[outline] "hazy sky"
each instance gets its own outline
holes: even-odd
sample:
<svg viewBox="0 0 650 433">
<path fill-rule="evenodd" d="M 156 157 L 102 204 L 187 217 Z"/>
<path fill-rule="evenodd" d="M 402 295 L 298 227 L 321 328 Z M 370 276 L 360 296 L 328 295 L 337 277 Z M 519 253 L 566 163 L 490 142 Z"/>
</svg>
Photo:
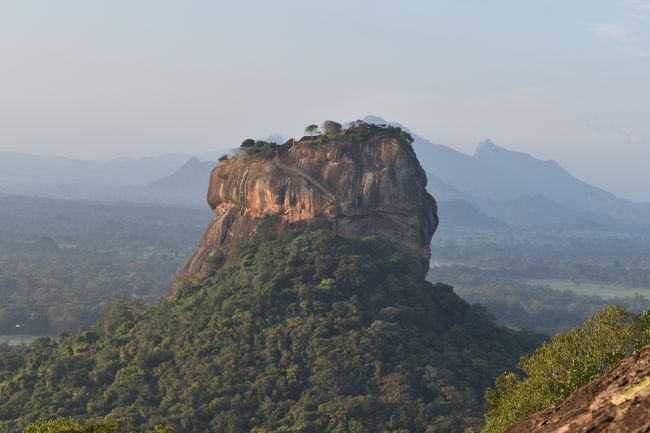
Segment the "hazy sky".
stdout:
<svg viewBox="0 0 650 433">
<path fill-rule="evenodd" d="M 0 149 L 95 159 L 177 152 L 199 153 L 235 146 L 244 138 L 280 133 L 297 136 L 306 124 L 328 118 L 348 120 L 374 114 L 402 123 L 428 139 L 471 153 L 478 142 L 488 137 L 500 145 L 547 159 L 556 159 L 577 176 L 629 198 L 650 200 L 650 0 L 578 0 L 314 1 L 69 0 L 0 0 Z"/>
</svg>

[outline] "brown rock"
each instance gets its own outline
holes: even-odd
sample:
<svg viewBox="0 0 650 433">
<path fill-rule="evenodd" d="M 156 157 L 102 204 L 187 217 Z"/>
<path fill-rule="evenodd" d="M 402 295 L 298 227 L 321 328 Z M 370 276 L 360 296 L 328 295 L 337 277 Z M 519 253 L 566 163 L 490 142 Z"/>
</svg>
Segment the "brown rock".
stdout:
<svg viewBox="0 0 650 433">
<path fill-rule="evenodd" d="M 427 180 L 406 135 L 394 130 L 377 129 L 363 140 L 348 133 L 331 139 L 325 144 L 307 140 L 276 146 L 274 158 L 264 160 L 254 160 L 243 157 L 236 157 L 221 162 L 212 171 L 207 199 L 215 214 L 197 250 L 177 277 L 176 284 L 187 279 L 198 280 L 207 271 L 206 260 L 227 245 L 245 240 L 254 232 L 265 215 L 277 215 L 283 223 L 327 228 L 344 237 L 353 238 L 375 235 L 389 242 L 398 249 L 410 252 L 417 258 L 417 266 L 425 276 L 427 271 L 431 239 L 438 223 L 436 201 L 425 190 Z"/>
<path fill-rule="evenodd" d="M 628 357 L 616 368 L 601 378 L 577 390 L 563 402 L 535 414 L 509 428 L 505 433 L 588 433 L 605 432 L 638 433 L 650 431 L 650 345 Z"/>
</svg>

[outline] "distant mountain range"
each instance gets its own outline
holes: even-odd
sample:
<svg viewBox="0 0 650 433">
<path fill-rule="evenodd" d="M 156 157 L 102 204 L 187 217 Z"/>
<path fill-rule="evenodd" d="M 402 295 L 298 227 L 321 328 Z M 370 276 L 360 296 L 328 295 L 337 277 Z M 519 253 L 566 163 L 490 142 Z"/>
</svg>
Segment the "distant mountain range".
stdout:
<svg viewBox="0 0 650 433">
<path fill-rule="evenodd" d="M 470 203 L 464 200 L 458 199 L 445 201 L 438 200 L 438 215 L 441 228 L 454 227 L 489 230 L 496 230 L 498 231 L 512 229 L 514 227 L 496 218 L 490 216 L 480 211 Z"/>
<path fill-rule="evenodd" d="M 146 186 L 146 189 L 155 196 L 180 203 L 190 205 L 194 204 L 199 205 L 206 205 L 206 198 L 210 175 L 212 170 L 216 164 L 216 161 L 201 161 L 195 157 L 191 157 L 183 166 L 179 168 L 173 173 Z"/>
<path fill-rule="evenodd" d="M 525 153 L 510 151 L 488 140 L 480 143 L 472 156 L 443 145 L 432 143 L 400 124 L 369 115 L 363 120 L 369 123 L 398 125 L 412 134 L 417 157 L 427 173 L 429 190 L 439 202 L 441 224 L 445 225 L 489 229 L 529 228 L 601 231 L 627 230 L 650 226 L 650 205 L 631 202 L 577 179 L 554 161 L 543 161 Z M 209 177 L 218 157 L 227 152 L 216 151 L 196 157 L 186 154 L 171 154 L 148 158 L 120 158 L 105 162 L 84 161 L 54 156 L 36 156 L 0 151 L 0 192 L 53 197 L 132 201 L 199 207 L 204 207 Z M 285 138 L 276 134 L 264 139 L 281 143 Z"/>
<path fill-rule="evenodd" d="M 124 186 L 145 185 L 168 175 L 186 162 L 191 155 L 183 154 L 167 154 L 153 157 L 133 158 L 118 158 L 103 162 L 97 161 L 87 161 L 57 156 L 41 155 L 32 155 L 13 152 L 0 152 L 0 181 L 4 184 L 36 184 L 40 183 L 66 185 L 120 185 Z"/>
<path fill-rule="evenodd" d="M 423 167 L 427 173 L 429 191 L 439 200 L 442 214 L 446 202 L 455 202 L 454 207 L 458 208 L 458 201 L 464 201 L 480 213 L 499 220 L 506 224 L 522 227 L 563 228 L 591 230 L 630 229 L 650 226 L 650 205 L 636 203 L 619 198 L 608 192 L 579 180 L 562 168 L 557 162 L 539 160 L 525 153 L 511 151 L 501 147 L 489 140 L 480 143 L 473 155 L 464 154 L 444 145 L 435 144 L 415 134 L 406 127 L 395 122 L 389 122 L 410 132 L 414 139 L 413 146 Z M 376 116 L 368 116 L 363 120 L 369 123 L 383 124 L 390 123 Z"/>
</svg>

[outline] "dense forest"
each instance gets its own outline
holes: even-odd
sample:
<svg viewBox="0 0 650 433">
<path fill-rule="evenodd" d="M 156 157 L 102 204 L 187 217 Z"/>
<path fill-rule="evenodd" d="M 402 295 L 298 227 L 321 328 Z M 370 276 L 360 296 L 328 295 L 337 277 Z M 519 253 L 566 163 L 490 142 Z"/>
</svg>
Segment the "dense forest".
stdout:
<svg viewBox="0 0 650 433">
<path fill-rule="evenodd" d="M 168 291 L 170 278 L 176 271 L 182 259 L 170 255 L 152 254 L 134 259 L 116 254 L 85 249 L 61 249 L 50 239 L 31 244 L 29 249 L 23 244 L 18 248 L 9 248 L 16 253 L 10 255 L 0 254 L 0 334 L 14 332 L 54 334 L 61 332 L 75 330 L 96 320 L 114 295 L 134 297 L 153 303 Z M 8 244 L 0 242 L 0 249 Z M 24 253 L 16 252 L 21 249 Z"/>
<path fill-rule="evenodd" d="M 154 302 L 169 291 L 171 278 L 191 253 L 201 235 L 210 213 L 204 210 L 180 209 L 157 206 L 142 206 L 4 196 L 0 196 L 0 333 L 18 333 L 53 335 L 65 331 L 73 331 L 96 320 L 113 296 L 118 295 L 140 299 L 148 303 Z"/>
<path fill-rule="evenodd" d="M 53 419 L 40 419 L 30 424 L 25 428 L 24 433 L 142 433 L 141 431 L 131 427 L 128 420 L 118 419 L 94 420 L 89 420 L 61 417 Z M 157 425 L 146 433 L 176 433 L 174 429 L 168 426 Z"/>
<path fill-rule="evenodd" d="M 534 268 L 502 269 L 483 269 L 461 265 L 436 266 L 429 271 L 428 279 L 433 282 L 443 281 L 453 285 L 456 293 L 469 302 L 484 305 L 500 324 L 515 328 L 526 329 L 551 335 L 570 330 L 609 305 L 615 304 L 623 306 L 634 312 L 639 312 L 650 308 L 650 299 L 632 290 L 623 291 L 623 285 L 609 289 L 610 296 L 604 297 L 588 293 L 606 283 L 599 282 L 582 290 L 580 281 L 589 281 L 592 273 L 609 275 L 625 279 L 623 271 L 617 269 L 608 274 L 607 268 L 566 264 L 560 264 Z M 556 290 L 545 284 L 531 283 L 529 279 L 539 275 L 547 277 L 557 276 L 562 277 L 567 269 L 576 271 L 569 274 L 572 278 L 580 278 L 569 285 L 570 289 Z M 645 271 L 640 271 L 636 274 L 644 275 Z M 583 273 L 583 268 L 589 272 Z M 635 278 L 633 273 L 629 278 Z"/>
<path fill-rule="evenodd" d="M 180 209 L 161 206 L 44 199 L 0 195 L 0 334 L 28 334 L 55 335 L 60 332 L 77 330 L 99 318 L 112 296 L 119 295 L 154 302 L 168 292 L 173 275 L 192 253 L 211 215 L 209 209 Z M 650 264 L 643 262 L 649 256 L 647 239 L 643 235 L 625 234 L 526 232 L 519 230 L 472 230 L 441 226 L 433 240 L 431 281 L 450 283 L 464 300 L 484 305 L 501 324 L 551 334 L 569 329 L 609 304 L 617 303 L 636 311 L 650 306 Z M 638 297 L 633 291 L 622 291 L 608 297 L 596 296 L 600 285 L 643 289 Z M 566 283 L 560 291 L 544 282 L 530 279 L 561 279 Z"/>
<path fill-rule="evenodd" d="M 501 325 L 541 332 L 551 335 L 571 329 L 608 305 L 618 304 L 637 312 L 650 308 L 650 242 L 646 232 L 621 232 L 613 233 L 574 231 L 523 230 L 514 228 L 485 230 L 445 226 L 441 225 L 432 242 L 431 268 L 428 279 L 433 282 L 443 281 L 454 286 L 456 293 L 469 302 L 483 304 Z"/>
<path fill-rule="evenodd" d="M 373 432 L 377 431 L 450 432 L 481 425 L 482 393 L 502 371 L 514 368 L 519 355 L 529 352 L 542 341 L 539 336 L 497 327 L 484 309 L 464 303 L 448 285 L 428 283 L 408 272 L 409 260 L 374 239 L 344 240 L 324 231 L 278 233 L 269 226 L 229 252 L 229 260 L 203 284 L 181 286 L 175 299 L 166 299 L 151 307 L 126 299 L 113 302 L 102 319 L 82 332 L 62 336 L 57 340 L 42 338 L 30 345 L 0 350 L 0 431 L 15 433 L 42 416 L 129 417 L 139 429 L 149 429 L 161 423 L 188 433 L 211 431 L 236 432 Z"/>
<path fill-rule="evenodd" d="M 556 231 L 513 228 L 505 229 L 482 230 L 449 226 L 442 223 L 432 242 L 432 263 L 451 264 L 461 263 L 466 265 L 489 269 L 506 269 L 535 268 L 549 264 L 563 263 L 607 266 L 613 276 L 617 268 L 619 278 L 621 269 L 650 271 L 650 235 L 647 231 L 599 232 L 561 230 Z"/>
<path fill-rule="evenodd" d="M 599 378 L 616 367 L 624 357 L 650 343 L 650 313 L 635 315 L 616 305 L 605 309 L 570 331 L 556 335 L 552 340 L 542 345 L 531 355 L 523 356 L 520 360 L 518 371 L 505 372 L 496 379 L 496 386 L 486 391 L 487 408 L 482 433 L 501 433 L 513 424 L 540 410 L 562 401 L 579 388 Z M 28 425 L 23 433 L 139 433 L 128 419 L 108 417 L 104 419 L 85 419 L 60 417 L 51 419 L 42 418 Z M 152 427 L 150 433 L 174 433 L 178 431 L 171 426 L 157 425 Z"/>
<path fill-rule="evenodd" d="M 609 367 L 641 341 L 636 313 L 650 306 L 649 299 L 624 289 L 649 287 L 650 273 L 643 265 L 644 244 L 628 237 L 564 238 L 560 236 L 467 231 L 453 241 L 433 239 L 433 264 L 427 284 L 408 274 L 403 258 L 376 240 L 346 241 L 324 232 L 283 234 L 267 229 L 231 251 L 226 265 L 215 259 L 213 265 L 221 270 L 202 284 L 182 286 L 176 299 L 158 300 L 169 291 L 170 279 L 194 248 L 211 213 L 201 210 L 0 196 L 0 333 L 66 334 L 17 347 L 0 346 L 0 431 L 11 433 L 71 432 L 201 432 L 206 430 L 240 432 L 322 431 L 343 432 L 401 431 L 418 432 L 455 431 L 482 426 L 483 390 L 497 384 L 487 395 L 487 432 L 498 432 L 515 420 L 562 399 L 568 391 L 603 372 L 593 366 Z M 610 353 L 569 351 L 567 343 L 585 347 L 603 335 L 612 343 Z M 519 355 L 529 353 L 544 340 L 540 335 L 511 329 L 525 329 L 559 336 L 516 365 Z M 574 331 L 568 331 L 613 302 L 630 310 L 611 309 Z M 559 291 L 542 282 L 546 279 L 566 280 L 568 289 Z M 609 298 L 589 294 L 589 289 L 611 284 Z M 626 246 L 638 255 L 633 264 L 619 250 Z M 545 382 L 554 367 L 570 374 Z M 592 359 L 591 364 L 573 366 L 577 359 Z M 586 250 L 586 260 L 572 261 Z"/>
</svg>

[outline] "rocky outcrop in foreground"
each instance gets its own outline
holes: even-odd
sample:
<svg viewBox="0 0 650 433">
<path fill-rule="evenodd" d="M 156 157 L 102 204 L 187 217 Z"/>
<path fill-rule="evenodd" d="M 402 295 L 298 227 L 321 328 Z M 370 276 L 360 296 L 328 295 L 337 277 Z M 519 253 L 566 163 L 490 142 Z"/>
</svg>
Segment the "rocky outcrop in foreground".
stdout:
<svg viewBox="0 0 650 433">
<path fill-rule="evenodd" d="M 580 433 L 613 432 L 638 433 L 650 431 L 650 345 L 628 357 L 616 368 L 601 378 L 577 390 L 563 402 L 535 414 L 509 428 L 505 433 Z"/>
<path fill-rule="evenodd" d="M 411 253 L 423 274 L 427 273 L 431 239 L 438 223 L 436 201 L 425 190 L 427 179 L 410 144 L 410 136 L 398 129 L 364 125 L 341 133 L 333 137 L 304 138 L 299 141 L 292 140 L 280 146 L 270 145 L 263 157 L 239 156 L 222 161 L 212 171 L 207 199 L 214 212 L 214 216 L 197 250 L 178 276 L 177 283 L 189 279 L 198 279 L 206 273 L 208 259 L 226 245 L 239 242 L 249 237 L 267 215 L 276 215 L 283 223 L 330 229 L 337 234 L 349 238 L 360 238 L 370 235 L 378 236 L 401 250 Z"/>
</svg>

